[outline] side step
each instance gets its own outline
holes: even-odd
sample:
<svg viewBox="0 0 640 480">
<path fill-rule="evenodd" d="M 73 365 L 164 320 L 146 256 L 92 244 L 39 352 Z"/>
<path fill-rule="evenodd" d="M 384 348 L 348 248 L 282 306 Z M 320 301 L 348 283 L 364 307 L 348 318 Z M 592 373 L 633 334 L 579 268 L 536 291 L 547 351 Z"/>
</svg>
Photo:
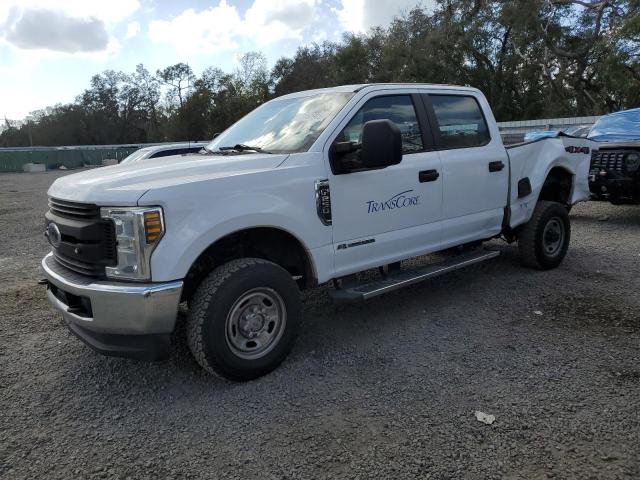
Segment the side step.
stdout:
<svg viewBox="0 0 640 480">
<path fill-rule="evenodd" d="M 422 266 L 412 270 L 400 271 L 381 279 L 347 288 L 333 290 L 330 294 L 335 302 L 342 303 L 364 301 L 376 296 L 444 274 L 471 265 L 500 256 L 500 251 L 480 250 L 458 255 L 440 262 Z"/>
</svg>

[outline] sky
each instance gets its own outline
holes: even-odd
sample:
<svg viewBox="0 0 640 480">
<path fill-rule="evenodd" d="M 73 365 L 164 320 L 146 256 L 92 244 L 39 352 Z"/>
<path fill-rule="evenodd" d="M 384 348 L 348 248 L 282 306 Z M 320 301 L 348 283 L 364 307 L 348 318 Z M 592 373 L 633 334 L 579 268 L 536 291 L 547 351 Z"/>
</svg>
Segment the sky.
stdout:
<svg viewBox="0 0 640 480">
<path fill-rule="evenodd" d="M 92 76 L 107 69 L 133 72 L 136 65 L 142 63 L 151 72 L 179 62 L 188 63 L 198 75 L 207 66 L 215 66 L 229 72 L 234 70 L 241 55 L 249 51 L 261 51 L 271 67 L 279 57 L 293 55 L 299 46 L 324 41 L 339 41 L 345 32 L 362 33 L 374 26 L 386 27 L 395 16 L 404 14 L 417 4 L 424 6 L 432 0 L 109 0 L 0 0 L 0 119 L 21 120 L 31 111 L 60 103 L 69 103 L 87 87 Z"/>
</svg>

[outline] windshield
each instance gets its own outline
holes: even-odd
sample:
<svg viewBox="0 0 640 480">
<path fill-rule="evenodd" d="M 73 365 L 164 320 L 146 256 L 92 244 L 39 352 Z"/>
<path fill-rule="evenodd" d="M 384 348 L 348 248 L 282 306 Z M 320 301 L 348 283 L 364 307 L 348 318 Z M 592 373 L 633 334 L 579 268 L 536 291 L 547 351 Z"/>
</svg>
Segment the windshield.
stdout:
<svg viewBox="0 0 640 480">
<path fill-rule="evenodd" d="M 640 140 L 640 109 L 636 108 L 631 110 L 624 111 L 600 117 L 589 133 L 588 138 L 597 141 L 613 141 Z"/>
<path fill-rule="evenodd" d="M 238 145 L 238 150 L 262 150 L 269 153 L 294 153 L 308 150 L 333 118 L 352 96 L 353 92 L 333 92 L 293 98 L 281 99 L 276 99 L 266 103 L 249 113 L 213 140 L 205 149 L 215 152 L 220 152 Z"/>
</svg>

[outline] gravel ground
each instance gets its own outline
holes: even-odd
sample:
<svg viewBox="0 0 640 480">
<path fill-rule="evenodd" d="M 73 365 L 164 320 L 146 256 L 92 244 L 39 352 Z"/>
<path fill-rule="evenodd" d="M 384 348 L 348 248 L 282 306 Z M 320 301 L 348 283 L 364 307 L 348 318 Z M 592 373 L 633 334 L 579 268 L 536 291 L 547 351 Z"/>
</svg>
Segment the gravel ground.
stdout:
<svg viewBox="0 0 640 480">
<path fill-rule="evenodd" d="M 562 267 L 545 273 L 519 267 L 516 246 L 493 242 L 504 253 L 499 259 L 375 299 L 364 305 L 338 309 L 331 304 L 324 288 L 305 294 L 305 320 L 298 343 L 285 363 L 272 374 L 250 383 L 233 384 L 205 375 L 180 344 L 170 360 L 158 364 L 100 357 L 75 339 L 48 306 L 43 288 L 37 285 L 39 259 L 49 250 L 42 237 L 47 186 L 64 172 L 40 174 L 2 174 L 0 185 L 0 478 L 180 478 L 305 479 L 342 478 L 640 478 L 640 207 L 617 207 L 604 203 L 581 204 L 572 210 L 573 239 Z M 476 409 L 496 416 L 493 425 L 481 424 L 474 416 Z"/>
</svg>

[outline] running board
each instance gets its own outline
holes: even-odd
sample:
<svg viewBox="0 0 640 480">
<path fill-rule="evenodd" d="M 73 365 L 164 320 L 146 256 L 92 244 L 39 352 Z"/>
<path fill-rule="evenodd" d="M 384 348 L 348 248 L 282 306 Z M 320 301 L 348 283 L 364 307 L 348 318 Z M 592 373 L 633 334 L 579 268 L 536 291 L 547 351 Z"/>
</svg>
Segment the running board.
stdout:
<svg viewBox="0 0 640 480">
<path fill-rule="evenodd" d="M 500 256 L 500 251 L 480 250 L 458 255 L 440 262 L 422 266 L 412 270 L 400 271 L 380 279 L 351 287 L 333 290 L 330 294 L 336 303 L 349 303 L 367 300 L 373 297 L 417 283 L 452 271 Z"/>
</svg>

